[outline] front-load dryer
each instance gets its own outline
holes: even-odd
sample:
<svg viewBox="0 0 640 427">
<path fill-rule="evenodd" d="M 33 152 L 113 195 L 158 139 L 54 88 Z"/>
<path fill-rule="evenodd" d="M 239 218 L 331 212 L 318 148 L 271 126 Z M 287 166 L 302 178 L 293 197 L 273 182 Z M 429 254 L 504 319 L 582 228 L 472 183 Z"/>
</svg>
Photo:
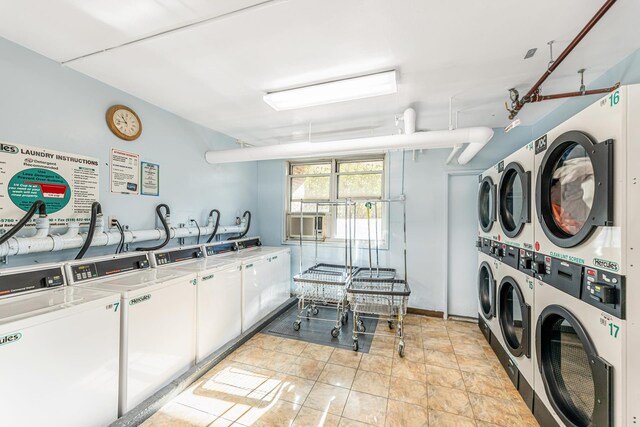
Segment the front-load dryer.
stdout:
<svg viewBox="0 0 640 427">
<path fill-rule="evenodd" d="M 479 176 L 479 182 L 477 202 L 478 234 L 478 240 L 477 245 L 480 250 L 487 254 L 493 254 L 494 250 L 492 243 L 497 241 L 498 232 L 497 217 L 497 185 L 499 179 L 497 165 L 487 170 Z"/>
<path fill-rule="evenodd" d="M 497 269 L 495 277 L 497 289 L 496 295 L 497 321 L 499 332 L 496 337 L 501 346 L 492 346 L 502 364 L 512 382 L 529 408 L 533 408 L 534 394 L 533 331 L 532 322 L 534 299 L 534 279 L 526 273 L 503 264 L 501 268 Z"/>
<path fill-rule="evenodd" d="M 221 256 L 215 256 L 203 257 L 204 251 L 201 246 L 189 246 L 156 251 L 149 253 L 151 264 L 154 268 L 192 275 L 197 274 L 196 297 L 196 363 L 200 362 L 227 343 L 241 334 L 241 296 L 242 292 L 241 273 L 241 263 L 230 258 Z M 228 249 L 227 253 L 236 253 L 222 242 L 213 248 L 213 252 L 221 247 Z"/>
<path fill-rule="evenodd" d="M 182 272 L 150 268 L 148 255 L 141 252 L 91 258 L 70 262 L 65 266 L 71 285 L 84 289 L 94 289 L 119 295 L 119 303 L 113 308 L 121 314 L 119 413 L 123 415 L 194 365 L 195 360 L 196 274 L 186 275 Z"/>
<path fill-rule="evenodd" d="M 531 142 L 507 157 L 498 164 L 497 169 L 499 178 L 497 193 L 497 216 L 500 228 L 497 238 L 500 245 L 500 253 L 502 262 L 514 268 L 530 274 L 533 260 L 534 238 L 534 226 L 531 219 L 531 214 L 533 201 L 532 180 L 531 175 L 534 168 L 534 144 Z"/>
<path fill-rule="evenodd" d="M 631 395 L 637 387 L 638 379 L 627 354 L 631 354 L 632 348 L 628 322 L 610 313 L 616 311 L 613 305 L 604 303 L 594 306 L 555 286 L 535 279 L 534 333 L 535 338 L 534 375 L 535 396 L 534 414 L 542 426 L 566 425 L 572 426 L 622 427 L 634 425 L 638 419 L 638 401 L 633 401 Z M 591 295 L 589 278 L 594 278 L 595 283 L 601 282 L 605 271 L 587 271 L 581 282 L 574 283 L 576 287 L 581 287 L 583 294 Z"/>
<path fill-rule="evenodd" d="M 498 271 L 501 267 L 501 262 L 482 252 L 478 252 L 478 268 L 477 279 L 479 323 L 480 329 L 488 343 L 492 344 L 497 341 L 497 334 L 501 334 L 497 320 L 497 315 L 496 300 L 497 286 L 496 277 L 498 277 Z"/>
<path fill-rule="evenodd" d="M 0 318 L 0 391 L 2 411 L 1 424 L 5 426 L 56 426 L 64 427 L 105 426 L 117 420 L 118 412 L 119 351 L 120 314 L 117 310 L 119 298 L 112 293 L 66 286 L 62 266 L 58 264 L 0 270 Z"/>
</svg>

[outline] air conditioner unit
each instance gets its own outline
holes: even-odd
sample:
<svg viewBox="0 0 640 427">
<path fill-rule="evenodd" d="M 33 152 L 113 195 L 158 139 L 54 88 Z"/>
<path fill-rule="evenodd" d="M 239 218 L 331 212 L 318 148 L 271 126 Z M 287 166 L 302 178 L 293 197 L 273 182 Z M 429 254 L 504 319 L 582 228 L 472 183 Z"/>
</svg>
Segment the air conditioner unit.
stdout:
<svg viewBox="0 0 640 427">
<path fill-rule="evenodd" d="M 326 217 L 322 214 L 302 214 L 290 213 L 287 215 L 288 235 L 290 239 L 300 239 L 301 229 L 302 231 L 302 240 L 325 240 L 326 225 Z"/>
</svg>

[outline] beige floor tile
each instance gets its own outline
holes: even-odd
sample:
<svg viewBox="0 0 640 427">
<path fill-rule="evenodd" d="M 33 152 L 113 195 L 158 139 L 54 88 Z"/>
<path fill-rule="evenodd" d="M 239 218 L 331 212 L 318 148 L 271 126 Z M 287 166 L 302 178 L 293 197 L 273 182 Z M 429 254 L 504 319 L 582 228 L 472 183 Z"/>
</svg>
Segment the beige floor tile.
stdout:
<svg viewBox="0 0 640 427">
<path fill-rule="evenodd" d="M 381 397 L 355 391 L 351 391 L 348 398 L 342 415 L 343 417 L 380 427 L 384 426 L 387 404 L 387 399 Z"/>
<path fill-rule="evenodd" d="M 308 344 L 306 342 L 297 340 L 287 339 L 283 339 L 281 343 L 274 349 L 277 351 L 283 353 L 290 354 L 296 356 L 300 356 L 303 351 L 304 351 Z"/>
<path fill-rule="evenodd" d="M 509 394 L 505 391 L 501 381 L 496 377 L 462 371 L 462 374 L 466 388 L 468 392 L 490 396 L 505 399 L 510 399 Z"/>
<path fill-rule="evenodd" d="M 282 401 L 276 401 L 265 407 L 258 408 L 254 407 L 237 419 L 237 422 L 246 426 L 259 427 L 268 426 L 270 427 L 291 425 L 295 419 L 301 407 L 301 406 L 290 402 Z"/>
<path fill-rule="evenodd" d="M 517 414 L 515 409 L 511 401 L 507 399 L 502 399 L 470 393 L 469 397 L 476 419 L 479 420 L 493 423 L 502 426 L 509 427 L 523 423 L 521 419 Z"/>
<path fill-rule="evenodd" d="M 258 333 L 247 342 L 246 345 L 251 346 L 256 346 L 265 349 L 272 350 L 276 350 L 277 348 L 284 340 L 283 338 L 261 333 Z"/>
<path fill-rule="evenodd" d="M 473 418 L 473 411 L 466 392 L 461 390 L 445 387 L 436 386 L 432 385 L 428 385 L 428 405 L 430 410 L 442 411 Z"/>
<path fill-rule="evenodd" d="M 427 409 L 428 403 L 427 385 L 421 381 L 415 381 L 399 378 L 392 378 L 389 389 L 389 400 L 396 400 L 421 406 Z"/>
<path fill-rule="evenodd" d="M 329 413 L 340 416 L 342 413 L 349 394 L 349 390 L 344 388 L 321 383 L 316 383 L 303 404 L 303 406 L 320 411 L 324 413 Z"/>
<path fill-rule="evenodd" d="M 340 422 L 339 427 L 371 427 L 371 425 L 357 421 L 348 419 L 349 418 L 341 418 Z"/>
<path fill-rule="evenodd" d="M 340 416 L 331 414 L 325 411 L 320 411 L 303 406 L 298 413 L 298 414 L 293 423 L 293 427 L 338 427 L 340 420 Z"/>
<path fill-rule="evenodd" d="M 412 314 L 407 314 L 404 318 L 405 325 L 415 325 L 420 326 L 421 324 L 421 316 L 416 315 Z"/>
<path fill-rule="evenodd" d="M 405 340 L 405 346 L 403 358 L 406 360 L 419 363 L 425 363 L 424 354 L 421 341 L 411 342 Z M 394 358 L 402 358 L 397 351 L 394 354 Z"/>
<path fill-rule="evenodd" d="M 425 359 L 425 363 L 431 365 L 454 369 L 458 369 L 458 365 L 456 357 L 454 353 L 436 351 L 434 350 L 424 350 Z"/>
<path fill-rule="evenodd" d="M 405 379 L 421 381 L 425 382 L 426 378 L 425 365 L 422 363 L 418 363 L 398 358 L 393 360 L 392 371 L 392 376 L 397 377 L 405 378 Z"/>
<path fill-rule="evenodd" d="M 476 357 L 482 359 L 486 358 L 483 347 L 478 344 L 474 342 L 472 343 L 457 344 L 455 343 L 453 344 L 454 352 L 458 354 L 466 355 L 472 357 Z"/>
<path fill-rule="evenodd" d="M 145 427 L 184 427 L 207 426 L 215 420 L 216 416 L 181 404 L 175 403 L 168 403 L 141 425 Z"/>
<path fill-rule="evenodd" d="M 386 420 L 386 427 L 428 427 L 428 411 L 424 407 L 403 402 L 391 400 L 389 400 L 387 409 Z"/>
<path fill-rule="evenodd" d="M 390 375 L 391 373 L 393 359 L 391 358 L 369 354 L 363 354 L 359 366 L 359 370 L 363 370 L 367 371 L 374 372 L 385 375 Z"/>
<path fill-rule="evenodd" d="M 428 339 L 449 339 L 449 335 L 446 329 L 447 328 L 440 328 L 430 329 L 422 327 L 421 335 L 420 335 L 423 340 Z"/>
<path fill-rule="evenodd" d="M 317 380 L 325 366 L 325 362 L 322 362 L 317 360 L 304 358 L 305 357 L 298 357 L 294 363 L 287 365 L 283 371 L 287 374 L 311 380 Z"/>
<path fill-rule="evenodd" d="M 447 338 L 423 338 L 423 349 L 428 350 L 433 350 L 443 352 L 448 352 L 452 353 L 454 350 L 451 341 Z"/>
<path fill-rule="evenodd" d="M 380 356 L 388 358 L 393 358 L 397 350 L 393 344 L 389 345 L 385 344 L 375 344 L 375 343 L 371 345 L 368 354 Z"/>
<path fill-rule="evenodd" d="M 327 363 L 317 380 L 320 382 L 332 385 L 346 388 L 350 388 L 353 382 L 354 376 L 355 378 L 356 369 L 335 364 Z"/>
<path fill-rule="evenodd" d="M 457 369 L 444 368 L 439 366 L 425 365 L 425 367 L 427 378 L 427 383 L 429 384 L 465 390 L 464 382 L 460 371 Z"/>
<path fill-rule="evenodd" d="M 309 343 L 300 356 L 307 358 L 325 362 L 327 362 L 331 356 L 335 348 L 327 346 L 318 344 Z"/>
<path fill-rule="evenodd" d="M 390 376 L 362 370 L 358 370 L 353 383 L 351 389 L 356 391 L 363 392 L 386 398 L 389 394 Z"/>
<path fill-rule="evenodd" d="M 429 410 L 429 427 L 476 427 L 476 424 L 474 420 L 470 418 L 445 412 L 433 410 Z"/>
<path fill-rule="evenodd" d="M 456 355 L 456 357 L 460 370 L 470 372 L 491 376 L 497 376 L 494 368 L 489 361 L 485 358 L 479 359 L 479 358 L 463 355 Z"/>
<path fill-rule="evenodd" d="M 340 349 L 335 349 L 332 354 L 328 362 L 334 364 L 348 367 L 353 368 L 357 368 L 359 364 L 362 357 L 362 353 L 356 352 L 352 350 Z"/>
<path fill-rule="evenodd" d="M 284 374 L 276 374 L 275 376 L 266 381 L 264 385 L 275 380 L 275 386 L 265 395 L 264 400 L 283 400 L 298 404 L 302 404 L 309 394 L 314 385 L 314 381 Z M 260 387 L 258 389 L 260 392 Z"/>
<path fill-rule="evenodd" d="M 224 427 L 241 426 L 237 423 L 232 422 L 234 421 L 227 420 L 221 417 L 219 417 L 212 423 L 207 426 L 208 427 Z"/>
</svg>

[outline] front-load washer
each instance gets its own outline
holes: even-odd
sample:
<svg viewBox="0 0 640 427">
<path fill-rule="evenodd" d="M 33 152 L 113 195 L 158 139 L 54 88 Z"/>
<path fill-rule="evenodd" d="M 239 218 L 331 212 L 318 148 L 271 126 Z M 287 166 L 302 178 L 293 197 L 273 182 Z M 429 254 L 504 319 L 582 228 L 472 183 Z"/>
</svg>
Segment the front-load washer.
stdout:
<svg viewBox="0 0 640 427">
<path fill-rule="evenodd" d="M 502 268 L 496 269 L 495 278 L 497 287 L 496 300 L 497 315 L 496 316 L 499 329 L 496 339 L 501 345 L 496 353 L 509 377 L 527 405 L 532 409 L 534 398 L 534 377 L 532 320 L 534 301 L 534 279 L 526 273 L 502 264 Z"/>
<path fill-rule="evenodd" d="M 478 270 L 477 277 L 479 324 L 480 329 L 488 343 L 492 344 L 497 341 L 497 334 L 501 334 L 497 320 L 497 311 L 496 304 L 497 284 L 496 279 L 498 271 L 501 267 L 501 263 L 489 255 L 479 251 L 478 256 Z"/>
<path fill-rule="evenodd" d="M 90 258 L 68 263 L 65 268 L 71 285 L 84 289 L 93 289 L 115 293 L 121 297 L 116 309 L 121 314 L 119 412 L 121 416 L 127 412 L 191 367 L 195 361 L 195 324 L 196 274 L 189 275 L 168 270 L 151 269 L 147 253 L 137 252 L 120 255 Z"/>
<path fill-rule="evenodd" d="M 500 249 L 501 259 L 505 264 L 531 275 L 531 268 L 533 260 L 534 238 L 534 226 L 531 219 L 531 208 L 533 197 L 531 174 L 534 167 L 534 143 L 530 143 L 510 155 L 500 162 L 497 167 L 499 178 L 497 193 L 497 216 L 500 227 L 500 231 L 497 237 L 498 242 L 503 245 Z"/>
<path fill-rule="evenodd" d="M 0 390 L 3 426 L 105 426 L 116 420 L 118 415 L 119 342 L 120 314 L 116 312 L 119 300 L 113 293 L 65 286 L 62 264 L 0 270 L 0 319 L 0 371 L 2 375 Z"/>
<path fill-rule="evenodd" d="M 534 331 L 535 339 L 534 376 L 535 397 L 533 413 L 543 427 L 552 425 L 614 427 L 630 426 L 638 422 L 638 401 L 632 398 L 637 395 L 638 372 L 628 356 L 638 349 L 636 337 L 634 347 L 631 336 L 632 328 L 627 321 L 611 313 L 619 313 L 620 305 L 624 306 L 624 299 L 617 304 L 601 302 L 594 304 L 586 304 L 584 300 L 574 295 L 580 291 L 567 292 L 567 284 L 562 285 L 546 283 L 535 279 Z M 620 276 L 612 277 L 610 272 L 584 267 L 585 271 L 580 280 L 569 283 L 571 287 L 580 288 L 583 298 L 606 297 L 606 289 L 597 285 L 606 277 L 620 281 Z M 639 327 L 634 326 L 636 334 Z"/>
<path fill-rule="evenodd" d="M 496 224 L 497 220 L 497 186 L 499 178 L 498 171 L 498 164 L 486 170 L 486 171 L 479 176 L 479 183 L 477 203 L 478 231 L 478 238 L 477 245 L 480 250 L 487 254 L 493 255 L 495 249 L 492 242 L 497 242 L 498 238 L 499 226 Z"/>
<path fill-rule="evenodd" d="M 196 296 L 196 364 L 201 361 L 230 341 L 238 337 L 241 333 L 241 297 L 242 293 L 241 270 L 241 263 L 229 258 L 212 256 L 203 258 L 204 251 L 201 246 L 190 246 L 178 248 L 149 252 L 151 264 L 154 268 L 197 275 Z M 226 244 L 224 242 L 213 247 L 213 252 Z"/>
<path fill-rule="evenodd" d="M 632 119 L 632 111 L 637 111 L 640 100 L 640 85 L 622 87 L 586 108 L 535 141 L 535 192 L 536 196 L 535 249 L 539 254 L 536 268 L 542 270 L 542 256 L 548 256 L 562 260 L 603 269 L 619 274 L 625 274 L 624 250 L 625 244 L 628 206 L 628 192 L 634 184 L 629 178 L 628 162 L 638 162 L 630 154 L 631 144 L 626 141 L 637 141 L 639 136 L 637 120 Z"/>
</svg>

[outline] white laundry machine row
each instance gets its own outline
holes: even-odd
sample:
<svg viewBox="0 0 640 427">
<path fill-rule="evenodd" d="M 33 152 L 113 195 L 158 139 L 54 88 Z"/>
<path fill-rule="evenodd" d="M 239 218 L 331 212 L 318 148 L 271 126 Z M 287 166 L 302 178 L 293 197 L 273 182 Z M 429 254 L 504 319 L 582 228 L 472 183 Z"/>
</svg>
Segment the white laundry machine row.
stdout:
<svg viewBox="0 0 640 427">
<path fill-rule="evenodd" d="M 477 247 L 482 252 L 490 255 L 494 255 L 495 249 L 493 242 L 497 242 L 498 238 L 499 227 L 497 224 L 497 186 L 499 178 L 497 165 L 487 170 L 478 177 L 479 183 L 477 203 L 478 235 Z"/>
<path fill-rule="evenodd" d="M 81 290 L 92 289 L 111 293 L 120 297 L 113 309 L 121 315 L 120 347 L 119 414 L 123 415 L 195 364 L 196 273 L 189 275 L 168 270 L 151 269 L 147 253 L 138 252 L 125 254 L 85 259 L 68 263 L 65 269 L 71 285 Z"/>
<path fill-rule="evenodd" d="M 534 413 L 543 425 L 575 425 L 628 426 L 640 421 L 640 368 L 630 357 L 640 352 L 640 290 L 635 286 L 626 286 L 639 280 L 640 259 L 637 254 L 640 243 L 640 227 L 632 216 L 640 210 L 639 171 L 636 162 L 640 157 L 640 86 L 625 86 L 604 97 L 535 141 L 536 187 L 535 259 L 533 265 L 536 279 L 535 300 L 536 371 Z"/>
<path fill-rule="evenodd" d="M 290 296 L 290 249 L 282 247 L 266 247 L 262 245 L 259 237 L 251 237 L 233 241 L 221 242 L 205 245 L 204 250 L 207 257 L 220 257 L 231 258 L 241 263 L 242 279 L 242 332 L 246 331 L 287 300 Z M 236 251 L 231 251 L 227 246 L 231 242 L 236 245 Z"/>
<path fill-rule="evenodd" d="M 241 263 L 231 258 L 210 256 L 205 258 L 202 246 L 195 245 L 185 247 L 149 252 L 151 264 L 154 268 L 166 270 L 191 276 L 195 274 L 197 278 L 196 293 L 196 363 L 200 362 L 228 342 L 241 335 L 242 307 L 242 286 Z M 224 242 L 213 246 L 218 249 L 217 253 L 234 252 L 235 244 L 228 244 Z"/>
<path fill-rule="evenodd" d="M 104 426 L 116 420 L 118 416 L 119 343 L 120 313 L 115 311 L 120 299 L 112 293 L 65 286 L 62 264 L 0 270 L 0 317 L 0 398 L 2 409 L 2 426 Z"/>
</svg>

